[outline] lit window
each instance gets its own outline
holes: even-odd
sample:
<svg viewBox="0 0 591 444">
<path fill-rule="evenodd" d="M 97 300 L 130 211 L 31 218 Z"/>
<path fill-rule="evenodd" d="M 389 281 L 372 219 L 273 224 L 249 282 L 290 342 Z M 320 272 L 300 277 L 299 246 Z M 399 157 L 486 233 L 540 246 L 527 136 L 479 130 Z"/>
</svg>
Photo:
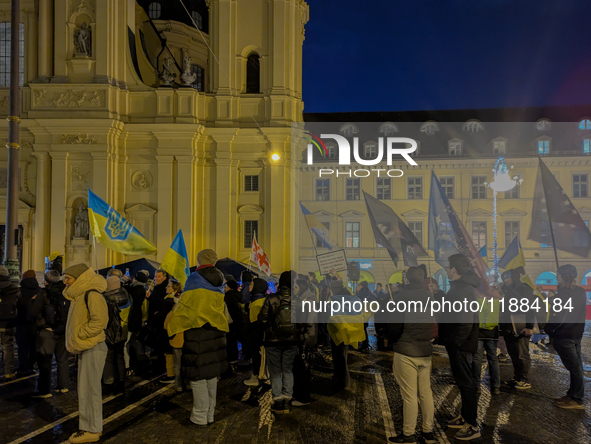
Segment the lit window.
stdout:
<svg viewBox="0 0 591 444">
<path fill-rule="evenodd" d="M 377 149 L 376 145 L 372 144 L 371 144 L 364 146 L 364 157 L 370 159 L 375 159 L 377 156 Z"/>
<path fill-rule="evenodd" d="M 246 94 L 260 94 L 260 59 L 258 54 L 254 53 L 249 55 L 247 59 L 246 76 Z"/>
<path fill-rule="evenodd" d="M 591 153 L 591 139 L 584 139 L 583 142 L 583 152 L 587 154 Z"/>
<path fill-rule="evenodd" d="M 516 178 L 517 182 L 516 186 L 512 189 L 506 192 L 505 193 L 505 198 L 513 199 L 517 199 L 520 197 L 520 193 L 519 178 Z"/>
<path fill-rule="evenodd" d="M 588 197 L 588 174 L 573 174 L 573 197 Z"/>
<path fill-rule="evenodd" d="M 325 248 L 325 245 L 320 238 L 321 237 L 316 236 L 316 247 L 319 248 Z M 327 229 L 328 232 L 330 232 L 330 223 L 328 222 L 322 222 L 323 226 Z"/>
<path fill-rule="evenodd" d="M 11 39 L 11 22 L 0 22 L 0 87 L 10 87 L 10 64 L 11 57 L 10 53 Z M 24 82 L 24 23 L 19 23 L 19 86 L 23 86 Z"/>
<path fill-rule="evenodd" d="M 192 72 L 196 74 L 196 77 L 194 83 L 193 81 L 193 86 L 196 90 L 200 92 L 204 92 L 204 68 L 198 65 L 192 65 Z"/>
<path fill-rule="evenodd" d="M 504 141 L 494 141 L 493 144 L 493 154 L 505 154 L 506 150 L 506 142 Z"/>
<path fill-rule="evenodd" d="M 486 186 L 485 184 L 487 179 L 486 176 L 472 176 L 471 182 L 472 188 L 472 199 L 486 199 Z"/>
<path fill-rule="evenodd" d="M 387 200 L 391 199 L 391 178 L 377 178 L 377 198 L 380 200 Z"/>
<path fill-rule="evenodd" d="M 453 142 L 449 142 L 449 155 L 452 156 L 460 156 L 462 153 L 462 142 L 455 141 Z"/>
<path fill-rule="evenodd" d="M 258 221 L 245 221 L 244 230 L 244 248 L 249 249 L 252 247 L 253 239 L 257 236 L 261 237 L 258 233 Z"/>
<path fill-rule="evenodd" d="M 203 28 L 203 21 L 202 17 L 200 13 L 196 11 L 192 11 L 192 18 L 194 22 L 198 29 L 202 30 Z"/>
<path fill-rule="evenodd" d="M 360 179 L 346 179 L 346 200 L 360 200 Z"/>
<path fill-rule="evenodd" d="M 480 131 L 484 129 L 481 122 L 473 120 L 472 120 L 470 121 L 465 122 L 462 128 L 463 131 L 471 132 L 475 132 L 475 133 Z"/>
<path fill-rule="evenodd" d="M 420 243 L 422 244 L 422 236 L 423 238 L 422 231 L 422 222 L 418 221 L 419 222 L 408 222 L 408 226 L 410 230 L 419 242 Z"/>
<path fill-rule="evenodd" d="M 346 230 L 345 235 L 346 239 L 345 240 L 345 244 L 347 248 L 359 248 L 360 240 L 360 222 L 346 222 L 345 226 Z"/>
<path fill-rule="evenodd" d="M 384 137 L 393 136 L 398 132 L 398 127 L 393 123 L 388 123 L 381 124 L 379 131 Z"/>
<path fill-rule="evenodd" d="M 591 120 L 587 119 L 585 119 L 579 122 L 579 129 L 585 130 L 586 129 L 591 129 Z"/>
<path fill-rule="evenodd" d="M 515 237 L 519 236 L 519 221 L 506 221 L 505 224 L 505 247 L 508 247 Z"/>
<path fill-rule="evenodd" d="M 245 176 L 245 191 L 253 191 L 258 192 L 259 190 L 259 176 L 257 175 L 249 175 Z"/>
<path fill-rule="evenodd" d="M 486 245 L 487 224 L 486 221 L 472 221 L 472 239 L 475 246 L 479 249 Z"/>
<path fill-rule="evenodd" d="M 315 199 L 319 201 L 326 201 L 330 200 L 330 179 L 316 179 L 316 189 L 315 194 L 316 198 Z"/>
<path fill-rule="evenodd" d="M 538 154 L 542 155 L 545 154 L 549 154 L 550 148 L 550 141 L 548 140 L 539 140 L 538 143 Z"/>
<path fill-rule="evenodd" d="M 423 123 L 420 128 L 420 132 L 422 132 L 428 135 L 433 135 L 436 133 L 435 132 L 439 131 L 439 126 L 436 122 L 430 121 Z"/>
<path fill-rule="evenodd" d="M 150 19 L 159 19 L 161 16 L 161 4 L 158 2 L 151 2 L 148 9 L 148 14 Z"/>
<path fill-rule="evenodd" d="M 332 145 L 327 145 L 328 158 L 333 159 L 337 158 L 336 157 L 336 147 Z"/>
<path fill-rule="evenodd" d="M 536 129 L 539 131 L 549 131 L 551 128 L 551 123 L 549 120 L 545 119 L 541 120 L 536 123 Z"/>
<path fill-rule="evenodd" d="M 422 177 L 408 177 L 408 199 L 422 199 Z"/>
<path fill-rule="evenodd" d="M 440 180 L 441 185 L 448 199 L 454 199 L 454 178 L 452 177 L 441 177 Z"/>
</svg>

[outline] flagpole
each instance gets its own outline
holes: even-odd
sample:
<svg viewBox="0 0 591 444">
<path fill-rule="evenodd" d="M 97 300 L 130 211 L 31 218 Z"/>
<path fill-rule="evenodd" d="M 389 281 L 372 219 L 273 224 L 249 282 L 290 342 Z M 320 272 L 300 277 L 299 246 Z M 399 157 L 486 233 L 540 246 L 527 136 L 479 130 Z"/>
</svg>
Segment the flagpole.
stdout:
<svg viewBox="0 0 591 444">
<path fill-rule="evenodd" d="M 98 258 L 96 246 L 96 238 L 93 233 L 93 245 L 95 260 L 95 269 L 97 274 L 99 273 L 98 262 Z"/>
<path fill-rule="evenodd" d="M 546 197 L 546 190 L 543 178 L 541 171 L 541 166 L 539 166 L 540 170 L 540 176 L 542 183 L 542 189 L 544 193 L 544 198 L 546 206 L 546 214 L 548 215 L 549 227 L 552 241 L 555 258 L 556 266 L 558 270 L 559 267 L 559 262 L 557 252 L 556 244 L 555 240 L 554 235 L 552 220 L 550 212 L 548 208 L 548 205 Z M 541 159 L 540 157 L 540 161 L 541 163 Z"/>
</svg>

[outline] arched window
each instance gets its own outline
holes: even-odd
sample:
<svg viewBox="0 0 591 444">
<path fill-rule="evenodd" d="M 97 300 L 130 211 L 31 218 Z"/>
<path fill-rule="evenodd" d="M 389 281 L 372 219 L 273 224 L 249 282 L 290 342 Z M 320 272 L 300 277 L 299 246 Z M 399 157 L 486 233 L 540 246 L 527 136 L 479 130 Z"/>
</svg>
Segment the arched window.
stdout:
<svg viewBox="0 0 591 444">
<path fill-rule="evenodd" d="M 584 130 L 591 130 L 591 120 L 587 119 L 584 119 L 579 122 L 579 129 Z"/>
<path fill-rule="evenodd" d="M 196 90 L 200 92 L 204 92 L 204 68 L 198 65 L 193 64 L 192 67 L 192 72 L 196 74 L 196 78 L 194 82 L 193 81 L 193 86 Z"/>
<path fill-rule="evenodd" d="M 260 59 L 259 55 L 255 53 L 251 53 L 248 57 L 247 61 L 246 74 L 246 94 L 260 94 Z"/>
<path fill-rule="evenodd" d="M 148 14 L 150 19 L 159 19 L 161 15 L 162 11 L 161 10 L 161 6 L 160 2 L 153 2 L 149 4 L 148 10 Z"/>
<path fill-rule="evenodd" d="M 438 130 L 439 132 L 439 126 L 436 122 L 432 121 L 427 121 L 421 125 L 420 132 L 422 132 L 428 135 L 434 135 Z"/>
<path fill-rule="evenodd" d="M 347 123 L 343 125 L 342 125 L 339 131 L 340 134 L 345 137 L 353 137 L 359 133 L 357 126 L 351 123 Z"/>
<path fill-rule="evenodd" d="M 550 120 L 546 119 L 541 119 L 537 122 L 536 123 L 536 129 L 539 131 L 549 131 L 551 128 L 551 124 Z"/>
<path fill-rule="evenodd" d="M 199 12 L 195 11 L 192 11 L 191 16 L 192 14 L 192 18 L 197 28 L 201 30 L 203 29 L 203 20 L 202 16 Z"/>
<path fill-rule="evenodd" d="M 386 137 L 393 136 L 398 132 L 398 128 L 395 123 L 387 122 L 380 126 L 379 131 L 382 135 Z"/>
<path fill-rule="evenodd" d="M 469 132 L 473 132 L 475 133 L 480 131 L 484 129 L 482 123 L 476 120 L 470 120 L 466 122 L 465 122 L 462 128 L 463 131 Z"/>
</svg>

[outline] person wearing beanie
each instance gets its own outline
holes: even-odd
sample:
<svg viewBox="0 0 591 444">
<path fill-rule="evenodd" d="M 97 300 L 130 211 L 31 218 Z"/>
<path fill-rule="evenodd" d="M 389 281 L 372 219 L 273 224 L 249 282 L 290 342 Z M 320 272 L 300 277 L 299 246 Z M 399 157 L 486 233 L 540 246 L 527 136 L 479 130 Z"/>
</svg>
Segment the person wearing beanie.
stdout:
<svg viewBox="0 0 591 444">
<path fill-rule="evenodd" d="M 18 349 L 19 365 L 16 373 L 22 376 L 28 376 L 34 374 L 34 365 L 36 358 L 36 330 L 33 319 L 29 312 L 31 301 L 41 290 L 36 277 L 36 272 L 33 270 L 28 270 L 23 273 L 20 284 L 20 290 L 21 296 L 18 303 L 17 313 L 16 341 Z"/>
<path fill-rule="evenodd" d="M 228 309 L 230 316 L 233 321 L 230 325 L 230 332 L 226 335 L 227 345 L 227 358 L 229 364 L 237 364 L 239 354 L 238 347 L 238 342 L 243 343 L 243 338 L 244 318 L 246 314 L 243 309 L 241 303 L 242 299 L 242 295 L 239 290 L 239 284 L 231 275 L 227 275 L 224 300 Z M 244 349 L 244 343 L 242 348 Z"/>
<path fill-rule="evenodd" d="M 267 296 L 268 284 L 265 280 L 258 278 L 254 278 L 249 287 L 250 297 L 250 301 L 248 306 L 249 322 L 248 332 L 246 336 L 246 354 L 252 357 L 252 375 L 250 379 L 244 381 L 245 385 L 250 386 L 259 386 L 259 375 L 261 368 L 261 348 L 263 345 L 263 333 L 261 325 L 258 321 L 258 317 Z"/>
<path fill-rule="evenodd" d="M 168 336 L 171 337 L 180 333 L 184 336 L 181 361 L 181 373 L 184 380 L 190 382 L 193 395 L 193 405 L 190 421 L 203 428 L 214 422 L 218 377 L 227 371 L 226 335 L 229 331 L 229 314 L 224 301 L 224 274 L 212 264 L 215 253 L 209 252 L 207 254 L 202 251 L 198 255 L 198 269 L 188 277 L 180 302 L 170 318 L 167 327 Z"/>
<path fill-rule="evenodd" d="M 10 275 L 8 270 L 5 266 L 0 266 L 0 340 L 3 347 L 3 356 L 6 381 L 10 381 L 16 378 L 14 367 L 14 344 L 17 321 L 17 307 L 20 296 L 20 291 L 18 286 L 10 281 Z"/>
<path fill-rule="evenodd" d="M 126 376 L 133 376 L 135 373 L 135 369 L 138 359 L 145 356 L 145 346 L 137 340 L 138 336 L 143 324 L 143 312 L 142 308 L 146 300 L 146 287 L 149 277 L 149 273 L 145 270 L 139 270 L 136 274 L 128 290 L 132 303 L 128 319 L 128 327 L 127 340 L 124 350 L 124 360 L 126 372 Z"/>
<path fill-rule="evenodd" d="M 77 264 L 69 267 L 64 271 L 63 281 L 66 287 L 63 293 L 66 298 L 71 301 L 65 332 L 66 349 L 71 353 L 78 355 L 78 378 L 77 382 L 79 407 L 79 431 L 68 438 L 70 443 L 94 442 L 99 441 L 103 428 L 102 394 L 101 379 L 108 349 L 105 342 L 106 338 L 105 331 L 109 320 L 107 303 L 102 294 L 107 288 L 106 280 L 86 264 Z"/>
<path fill-rule="evenodd" d="M 581 342 L 585 327 L 586 305 L 586 294 L 583 288 L 576 285 L 577 271 L 573 265 L 567 264 L 558 267 L 557 276 L 558 289 L 551 301 L 550 310 L 551 308 L 550 322 L 545 326 L 545 330 L 550 336 L 554 348 L 560 357 L 563 364 L 570 374 L 570 385 L 566 396 L 555 400 L 558 407 L 566 409 L 573 409 L 584 410 L 584 375 L 581 351 Z M 560 311 L 556 307 L 563 307 Z"/>
<path fill-rule="evenodd" d="M 57 365 L 57 387 L 56 392 L 63 394 L 69 392 L 69 370 L 68 353 L 65 343 L 65 332 L 70 305 L 70 301 L 64 297 L 63 293 L 65 286 L 58 272 L 54 270 L 48 270 L 44 276 L 44 287 L 37 295 L 32 298 L 29 309 L 29 313 L 35 324 L 37 335 L 36 339 L 37 359 L 39 370 L 39 376 L 37 384 L 37 391 L 33 394 L 33 398 L 51 398 L 51 382 L 52 362 L 54 354 Z"/>
<path fill-rule="evenodd" d="M 107 288 L 103 295 L 108 305 L 113 308 L 109 311 L 113 313 L 118 312 L 120 322 L 122 330 L 120 338 L 111 339 L 107 336 L 106 344 L 108 348 L 105 365 L 103 372 L 103 381 L 109 393 L 114 394 L 122 393 L 124 389 L 125 370 L 124 351 L 128 333 L 128 322 L 132 304 L 132 300 L 127 291 L 121 285 L 121 276 L 113 275 L 107 278 Z"/>
</svg>

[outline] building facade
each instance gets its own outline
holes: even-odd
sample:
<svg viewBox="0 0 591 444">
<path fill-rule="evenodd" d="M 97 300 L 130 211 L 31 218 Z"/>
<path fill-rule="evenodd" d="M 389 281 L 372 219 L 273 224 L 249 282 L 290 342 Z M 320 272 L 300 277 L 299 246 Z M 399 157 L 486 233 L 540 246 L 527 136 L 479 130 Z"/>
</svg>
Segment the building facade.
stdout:
<svg viewBox="0 0 591 444">
<path fill-rule="evenodd" d="M 285 270 L 293 265 L 295 232 L 289 173 L 292 169 L 291 123 L 302 121 L 302 47 L 309 6 L 302 0 L 186 0 L 182 2 L 121 0 L 21 0 L 21 143 L 19 208 L 20 250 L 23 269 L 44 270 L 44 258 L 54 251 L 64 254 L 65 263 L 85 262 L 96 264 L 86 216 L 87 186 L 116 209 L 159 248 L 153 259 L 161 260 L 178 230 L 182 228 L 192 265 L 201 248 L 214 248 L 219 255 L 247 261 L 252 237 L 256 235 L 270 257 L 272 270 Z M 10 0 L 0 1 L 0 114 L 8 115 L 8 81 L 10 34 Z M 5 221 L 6 171 L 7 153 L 0 154 L 0 225 Z M 99 268 L 132 259 L 97 246 L 96 259 Z M 0 127 L 0 138 L 7 139 L 7 122 Z"/>
</svg>

